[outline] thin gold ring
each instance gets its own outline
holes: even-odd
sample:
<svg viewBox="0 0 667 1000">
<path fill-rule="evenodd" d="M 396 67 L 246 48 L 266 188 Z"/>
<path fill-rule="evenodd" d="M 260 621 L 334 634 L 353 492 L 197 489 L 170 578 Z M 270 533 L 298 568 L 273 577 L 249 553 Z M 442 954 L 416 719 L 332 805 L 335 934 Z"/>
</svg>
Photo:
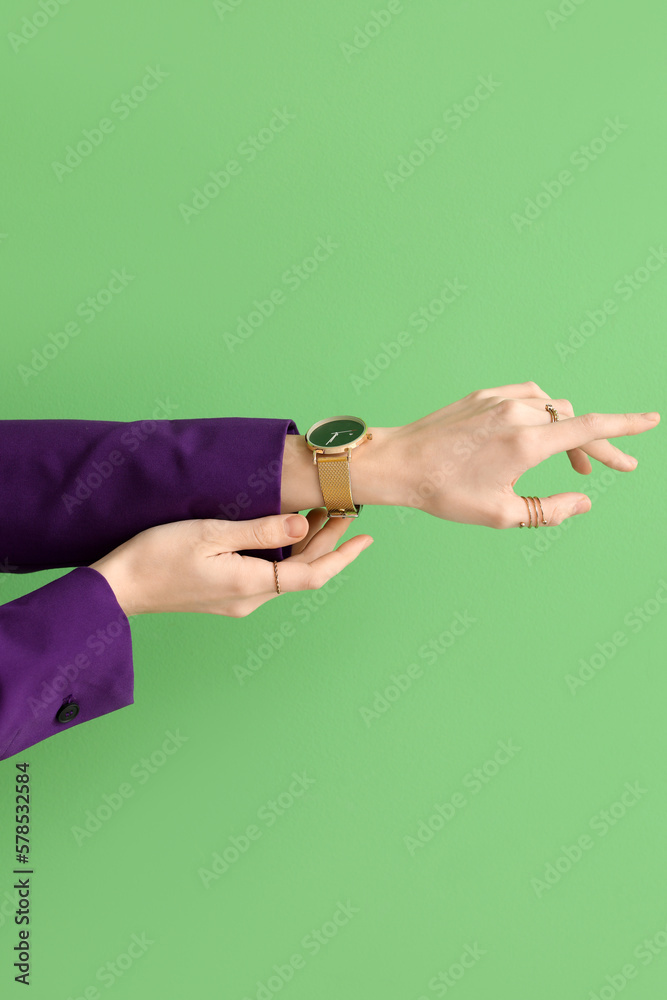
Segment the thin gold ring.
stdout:
<svg viewBox="0 0 667 1000">
<path fill-rule="evenodd" d="M 535 522 L 534 527 L 536 527 L 537 528 L 539 524 L 537 508 L 537 504 L 535 503 L 535 499 L 536 498 L 532 497 L 527 498 L 532 501 L 534 509 L 534 514 Z"/>
<path fill-rule="evenodd" d="M 544 512 L 542 506 L 541 501 L 539 497 L 534 497 L 533 500 L 536 501 L 539 506 L 542 519 L 542 524 L 545 525 L 548 523 L 544 517 Z"/>
<path fill-rule="evenodd" d="M 528 509 L 529 517 L 529 521 L 528 526 L 531 527 L 532 525 L 532 511 L 527 497 L 522 497 L 526 503 Z M 520 527 L 526 526 L 526 522 L 520 522 Z"/>
<path fill-rule="evenodd" d="M 277 561 L 274 560 L 273 562 L 275 581 L 277 593 L 281 595 L 281 590 L 278 575 L 277 565 Z"/>
<path fill-rule="evenodd" d="M 545 408 L 550 414 L 551 422 L 555 422 L 559 420 L 559 416 L 558 412 L 552 404 L 545 404 Z"/>
</svg>

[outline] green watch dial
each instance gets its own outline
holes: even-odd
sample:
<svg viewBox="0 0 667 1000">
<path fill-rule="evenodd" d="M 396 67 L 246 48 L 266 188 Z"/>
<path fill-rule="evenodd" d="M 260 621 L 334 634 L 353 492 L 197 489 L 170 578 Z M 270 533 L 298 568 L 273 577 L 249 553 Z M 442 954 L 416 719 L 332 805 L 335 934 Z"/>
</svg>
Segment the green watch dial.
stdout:
<svg viewBox="0 0 667 1000">
<path fill-rule="evenodd" d="M 352 444 L 365 434 L 367 428 L 364 421 L 354 417 L 338 417 L 323 421 L 310 430 L 306 436 L 307 442 L 319 448 L 331 448 L 342 449 Z"/>
</svg>

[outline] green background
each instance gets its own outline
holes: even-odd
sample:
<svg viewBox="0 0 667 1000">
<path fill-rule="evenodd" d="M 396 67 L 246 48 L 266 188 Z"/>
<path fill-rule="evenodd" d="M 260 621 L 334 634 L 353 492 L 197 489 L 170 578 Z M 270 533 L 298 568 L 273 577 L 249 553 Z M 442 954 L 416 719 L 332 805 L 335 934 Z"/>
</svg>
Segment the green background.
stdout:
<svg viewBox="0 0 667 1000">
<path fill-rule="evenodd" d="M 0 247 L 4 280 L 3 417 L 145 420 L 166 399 L 175 418 L 226 416 L 292 417 L 302 432 L 325 415 L 353 412 L 375 427 L 405 424 L 476 389 L 533 379 L 553 397 L 567 397 L 579 413 L 663 410 L 666 269 L 639 273 L 633 294 L 617 292 L 665 239 L 664 6 L 654 1 L 565 4 L 559 21 L 544 1 L 379 3 L 240 0 L 231 5 L 71 1 L 43 21 L 37 0 L 14 0 L 3 7 L 4 176 Z M 88 987 L 116 997 L 335 998 L 586 998 L 663 996 L 667 985 L 666 754 L 664 707 L 665 589 L 664 455 L 660 428 L 618 443 L 640 459 L 635 473 L 577 475 L 561 453 L 522 477 L 517 493 L 588 492 L 592 512 L 540 533 L 491 530 L 440 521 L 406 508 L 366 507 L 358 529 L 376 540 L 305 620 L 298 593 L 269 603 L 245 619 L 160 614 L 132 621 L 137 703 L 28 750 L 33 786 L 32 994 L 35 1000 L 82 997 Z M 12 758 L 0 770 L 3 841 L 0 877 L 0 982 L 14 996 L 12 897 Z M 77 313 L 77 306 L 124 267 L 134 280 L 33 376 L 24 371 Z M 262 833 L 207 889 L 198 874 L 253 822 Z M 135 794 L 80 845 L 72 830 L 128 780 Z M 233 670 L 287 621 L 294 632 L 243 686 Z M 574 693 L 565 681 L 620 629 L 629 639 Z M 361 713 L 413 662 L 423 673 L 378 717 L 366 723 Z M 466 803 L 418 850 L 405 841 L 458 791 Z M 154 942 L 119 978 L 100 982 L 96 971 L 126 951 L 133 933 Z M 66 174 L 53 167 L 106 116 L 114 129 Z M 185 218 L 198 190 L 235 156 L 242 169 L 203 208 Z M 239 322 L 278 287 L 285 298 L 245 341 L 230 341 Z M 168 729 L 188 738 L 143 784 L 134 776 L 138 762 L 159 750 Z M 290 788 L 294 771 L 313 782 L 270 827 L 257 812 Z M 476 619 L 432 664 L 418 650 L 448 628 L 457 613 Z M 500 740 L 521 748 L 475 794 L 466 775 L 492 759 Z M 408 317 L 437 298 L 448 280 L 466 289 L 420 332 Z M 590 823 L 622 796 L 627 781 L 646 789 L 603 836 Z M 311 254 L 320 237 L 338 246 L 296 289 L 281 277 Z M 167 74 L 125 117 L 110 109 L 145 76 L 147 66 Z M 348 902 L 358 911 L 315 953 L 303 941 Z M 523 225 L 512 220 L 566 168 L 574 179 Z M 535 884 L 587 832 L 594 846 L 544 889 Z M 238 150 L 270 124 L 277 108 L 293 116 L 250 161 Z M 62 574 L 58 570 L 0 581 L 5 602 Z M 437 127 L 447 135 L 402 181 L 388 178 L 423 143 Z M 456 127 L 453 108 L 474 93 L 481 77 L 493 77 L 494 91 Z M 591 336 L 571 334 L 610 297 L 618 307 Z M 432 980 L 457 964 L 467 945 L 480 955 L 459 981 Z M 260 987 L 298 952 L 305 962 L 284 986 Z M 383 368 L 368 367 L 403 330 L 412 340 Z M 625 126 L 603 150 L 596 142 L 609 118 Z"/>
</svg>

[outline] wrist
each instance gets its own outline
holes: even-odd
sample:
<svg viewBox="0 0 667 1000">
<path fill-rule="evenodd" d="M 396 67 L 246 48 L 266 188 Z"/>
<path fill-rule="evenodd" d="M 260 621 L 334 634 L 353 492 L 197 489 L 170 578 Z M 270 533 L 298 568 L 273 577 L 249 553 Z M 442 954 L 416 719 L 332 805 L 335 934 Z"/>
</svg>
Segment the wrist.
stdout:
<svg viewBox="0 0 667 1000">
<path fill-rule="evenodd" d="M 122 559 L 112 553 L 89 565 L 106 579 L 121 609 L 128 618 L 132 615 L 142 613 L 135 605 L 131 597 L 131 593 Z"/>
<path fill-rule="evenodd" d="M 400 428 L 369 427 L 372 438 L 351 451 L 350 464 L 350 476 L 354 503 L 364 505 L 405 505 L 410 487 L 407 465 L 400 442 Z M 324 505 L 316 464 L 313 460 L 313 452 L 307 447 L 304 435 L 286 435 L 281 487 L 281 513 L 304 510 Z"/>
</svg>

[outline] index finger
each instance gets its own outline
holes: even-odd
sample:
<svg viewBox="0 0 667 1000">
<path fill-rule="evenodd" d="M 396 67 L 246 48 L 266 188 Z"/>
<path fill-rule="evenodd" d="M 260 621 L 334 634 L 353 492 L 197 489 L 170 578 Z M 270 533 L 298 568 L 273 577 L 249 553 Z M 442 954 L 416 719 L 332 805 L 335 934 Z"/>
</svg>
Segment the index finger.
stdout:
<svg viewBox="0 0 667 1000">
<path fill-rule="evenodd" d="M 658 412 L 615 414 L 605 414 L 593 412 L 570 418 L 560 418 L 558 421 L 532 428 L 533 433 L 538 437 L 542 451 L 546 455 L 551 455 L 603 439 L 638 434 L 654 427 L 661 420 Z"/>
</svg>

